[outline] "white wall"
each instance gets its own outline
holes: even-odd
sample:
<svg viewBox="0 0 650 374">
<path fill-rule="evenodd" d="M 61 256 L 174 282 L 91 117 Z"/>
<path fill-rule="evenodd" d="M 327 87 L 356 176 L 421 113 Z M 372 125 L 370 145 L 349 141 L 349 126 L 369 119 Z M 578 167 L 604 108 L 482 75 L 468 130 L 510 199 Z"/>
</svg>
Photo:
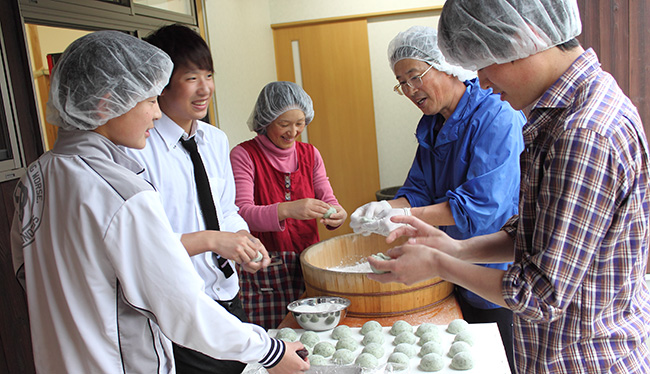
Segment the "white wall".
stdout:
<svg viewBox="0 0 650 374">
<path fill-rule="evenodd" d="M 268 0 L 270 7 L 270 11 L 271 23 L 281 23 L 335 17 L 390 11 L 421 8 L 435 6 L 444 4 L 444 0 Z"/>
<path fill-rule="evenodd" d="M 207 37 L 213 56 L 215 72 L 215 95 L 218 126 L 227 134 L 232 147 L 255 136 L 246 126 L 246 121 L 263 86 L 276 79 L 276 72 L 272 30 L 270 24 L 268 0 L 205 0 L 204 7 L 207 23 Z"/>
<path fill-rule="evenodd" d="M 375 109 L 375 121 L 379 159 L 380 181 L 381 188 L 403 185 L 413 160 L 417 146 L 414 134 L 422 113 L 409 99 L 394 92 L 393 88 L 397 81 L 389 64 L 387 54 L 387 47 L 390 42 L 399 32 L 404 31 L 414 25 L 437 27 L 438 17 L 438 12 L 428 12 L 407 16 L 374 18 L 368 24 L 368 30 L 374 105 Z"/>
<path fill-rule="evenodd" d="M 444 4 L 444 0 L 327 0 L 204 0 L 208 28 L 208 37 L 215 64 L 215 92 L 219 127 L 227 133 L 231 147 L 254 136 L 245 125 L 258 93 L 265 84 L 277 79 L 271 24 L 428 7 Z M 437 11 L 371 19 L 368 25 L 371 67 L 379 159 L 380 184 L 382 188 L 403 184 L 414 155 L 417 144 L 414 137 L 415 128 L 422 114 L 409 100 L 392 92 L 396 80 L 388 64 L 386 52 L 388 44 L 395 35 L 413 25 L 437 26 Z"/>
</svg>

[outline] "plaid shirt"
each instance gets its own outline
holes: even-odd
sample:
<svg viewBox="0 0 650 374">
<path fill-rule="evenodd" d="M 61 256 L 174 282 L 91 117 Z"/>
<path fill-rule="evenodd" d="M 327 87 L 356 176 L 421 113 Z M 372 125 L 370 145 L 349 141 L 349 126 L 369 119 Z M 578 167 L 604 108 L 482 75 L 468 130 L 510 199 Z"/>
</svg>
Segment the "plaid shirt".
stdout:
<svg viewBox="0 0 650 374">
<path fill-rule="evenodd" d="M 644 280 L 649 244 L 649 162 L 647 141 L 636 109 L 609 74 L 603 71 L 594 52 L 590 49 L 577 59 L 572 65 L 545 93 L 534 106 L 524 131 L 525 149 L 521 157 L 522 174 L 519 213 L 502 228 L 515 239 L 515 264 L 507 270 L 503 280 L 503 297 L 515 314 L 514 330 L 516 367 L 519 373 L 650 373 L 650 355 L 646 342 L 650 327 L 650 294 Z"/>
</svg>

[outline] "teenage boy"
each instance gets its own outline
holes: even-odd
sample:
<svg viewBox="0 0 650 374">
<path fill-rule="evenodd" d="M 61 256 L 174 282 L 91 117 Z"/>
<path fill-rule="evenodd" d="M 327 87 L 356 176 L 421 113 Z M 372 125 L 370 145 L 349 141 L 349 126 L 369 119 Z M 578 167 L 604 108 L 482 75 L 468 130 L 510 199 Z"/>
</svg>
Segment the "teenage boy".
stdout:
<svg viewBox="0 0 650 374">
<path fill-rule="evenodd" d="M 378 280 L 410 283 L 419 278 L 438 275 L 447 280 L 461 285 L 514 312 L 515 361 L 518 373 L 649 373 L 650 294 L 644 280 L 648 255 L 650 174 L 647 142 L 637 110 L 609 74 L 603 71 L 593 50 L 585 51 L 575 39 L 582 29 L 576 2 L 567 0 L 510 1 L 500 0 L 447 0 L 439 24 L 439 44 L 447 59 L 470 69 L 477 69 L 481 84 L 496 91 L 516 109 L 531 108 L 527 124 L 524 128 L 525 149 L 521 159 L 522 175 L 519 211 L 498 233 L 457 242 L 413 217 L 394 218 L 396 222 L 412 224 L 392 232 L 389 241 L 404 233 L 415 237 L 406 245 L 389 253 L 398 260 L 376 265 L 392 274 L 371 277 Z M 506 271 L 477 267 L 473 262 L 500 261 L 514 259 L 514 264 Z"/>
<path fill-rule="evenodd" d="M 261 242 L 249 234 L 247 224 L 239 214 L 235 202 L 235 185 L 229 157 L 230 148 L 225 132 L 200 120 L 205 117 L 214 90 L 213 73 L 213 62 L 210 50 L 199 34 L 183 25 L 170 25 L 159 29 L 144 39 L 167 53 L 175 64 L 169 83 L 158 98 L 163 117 L 154 122 L 154 127 L 145 149 L 126 151 L 146 168 L 142 176 L 154 186 L 160 194 L 165 211 L 175 232 L 181 235 L 181 240 L 187 249 L 196 270 L 205 282 L 205 293 L 242 321 L 247 321 L 239 295 L 239 280 L 234 263 L 240 264 L 246 271 L 255 272 L 270 263 L 268 254 Z M 180 345 L 174 345 L 174 352 L 178 374 L 218 373 L 241 373 L 246 365 L 242 362 L 218 360 Z M 198 170 L 188 145 L 197 150 L 209 187 L 206 192 L 211 195 L 212 205 L 204 206 L 203 196 L 200 190 L 201 181 L 195 179 L 202 171 Z M 258 252 L 264 256 L 262 262 L 253 262 Z M 216 215 L 215 222 L 206 221 L 209 214 Z"/>
<path fill-rule="evenodd" d="M 169 80 L 173 64 L 166 54 L 154 46 L 121 32 L 101 31 L 79 38 L 67 48 L 53 72 L 48 107 L 48 121 L 60 127 L 55 147 L 30 165 L 15 189 L 15 212 L 12 230 L 12 249 L 16 275 L 26 289 L 36 371 L 40 373 L 149 373 L 166 374 L 175 372 L 171 341 L 213 356 L 251 363 L 259 362 L 275 373 L 298 373 L 310 367 L 294 352 L 303 345 L 274 340 L 260 327 L 240 322 L 204 293 L 203 282 L 194 270 L 183 245 L 171 229 L 157 193 L 151 185 L 137 175 L 143 168 L 117 146 L 143 148 L 154 120 L 161 116 L 156 98 Z"/>
</svg>

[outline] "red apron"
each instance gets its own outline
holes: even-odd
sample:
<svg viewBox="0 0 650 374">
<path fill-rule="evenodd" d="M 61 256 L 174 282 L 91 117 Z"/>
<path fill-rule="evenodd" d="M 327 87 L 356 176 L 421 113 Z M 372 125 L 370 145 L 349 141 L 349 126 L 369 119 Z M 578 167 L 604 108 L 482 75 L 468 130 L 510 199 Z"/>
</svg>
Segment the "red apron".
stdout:
<svg viewBox="0 0 650 374">
<path fill-rule="evenodd" d="M 299 220 L 288 218 L 284 222 L 285 230 L 278 232 L 259 232 L 251 231 L 251 234 L 260 239 L 269 253 L 272 261 L 270 266 L 253 274 L 239 270 L 242 303 L 250 322 L 268 329 L 276 328 L 287 314 L 286 306 L 292 301 L 299 299 L 305 291 L 304 281 L 299 259 L 300 253 L 309 246 L 320 241 L 316 220 Z M 254 205 L 269 205 L 280 202 L 297 200 L 305 198 L 315 198 L 313 182 L 314 156 L 314 149 L 312 145 L 299 142 L 295 143 L 297 153 L 298 167 L 294 173 L 282 173 L 272 166 L 254 139 L 241 144 L 250 156 L 255 167 L 254 184 Z"/>
</svg>

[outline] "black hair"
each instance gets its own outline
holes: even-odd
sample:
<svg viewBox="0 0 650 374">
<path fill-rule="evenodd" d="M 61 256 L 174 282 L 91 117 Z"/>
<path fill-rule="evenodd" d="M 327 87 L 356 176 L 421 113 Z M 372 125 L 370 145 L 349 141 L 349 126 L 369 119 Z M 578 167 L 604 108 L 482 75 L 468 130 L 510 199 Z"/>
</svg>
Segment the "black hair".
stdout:
<svg viewBox="0 0 650 374">
<path fill-rule="evenodd" d="M 204 39 L 198 33 L 186 26 L 178 24 L 164 26 L 142 39 L 166 52 L 170 57 L 174 65 L 174 72 L 179 66 L 190 67 L 194 66 L 198 68 L 209 71 L 214 72 L 212 56 L 208 46 Z"/>
<path fill-rule="evenodd" d="M 577 38 L 573 38 L 556 46 L 563 52 L 566 52 L 576 48 L 580 46 L 581 45 Z"/>
</svg>

